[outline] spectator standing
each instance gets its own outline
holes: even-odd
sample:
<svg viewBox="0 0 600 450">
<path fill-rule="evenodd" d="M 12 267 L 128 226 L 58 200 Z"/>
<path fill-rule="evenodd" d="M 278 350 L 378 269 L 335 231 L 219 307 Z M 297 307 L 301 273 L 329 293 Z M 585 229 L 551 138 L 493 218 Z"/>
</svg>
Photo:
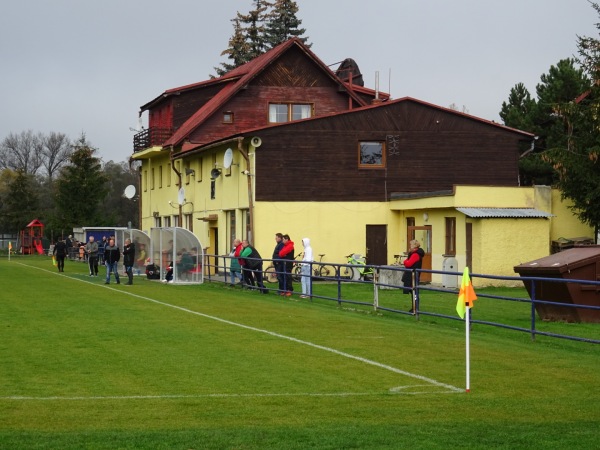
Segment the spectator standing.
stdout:
<svg viewBox="0 0 600 450">
<path fill-rule="evenodd" d="M 284 262 L 280 258 L 279 253 L 284 246 L 283 241 L 283 233 L 276 233 L 275 236 L 276 245 L 274 249 L 272 258 L 278 282 L 278 291 L 280 294 L 285 292 L 284 287 L 285 275 Z"/>
<path fill-rule="evenodd" d="M 64 272 L 64 260 L 68 253 L 68 249 L 65 240 L 59 240 L 54 247 L 53 254 L 57 261 L 57 267 L 59 272 Z"/>
<path fill-rule="evenodd" d="M 115 241 L 112 236 L 109 240 L 104 252 L 104 261 L 106 268 L 106 279 L 105 284 L 110 284 L 110 280 L 111 272 L 113 272 L 115 276 L 116 284 L 120 284 L 120 280 L 118 272 L 118 263 L 120 259 L 120 249 L 115 245 Z"/>
<path fill-rule="evenodd" d="M 248 243 L 247 239 L 242 242 L 243 249 L 241 252 L 242 259 L 244 260 L 243 268 L 244 272 L 249 274 L 248 277 L 251 281 L 251 285 L 254 286 L 254 280 L 256 281 L 256 285 L 261 291 L 264 294 L 268 293 L 268 289 L 264 286 L 263 279 L 263 262 L 261 256 L 257 250 Z"/>
<path fill-rule="evenodd" d="M 294 257 L 294 243 L 288 234 L 284 234 L 282 238 L 283 246 L 279 253 L 279 258 L 286 260 L 283 262 L 284 270 L 284 280 L 283 287 L 279 295 L 291 296 L 293 292 L 292 273 Z"/>
<path fill-rule="evenodd" d="M 312 293 L 311 275 L 313 258 L 313 251 L 310 242 L 310 238 L 303 238 L 302 241 L 304 248 L 303 258 L 303 262 L 301 268 L 301 283 L 302 291 L 301 298 L 307 298 L 311 297 Z"/>
<path fill-rule="evenodd" d="M 409 243 L 409 250 L 408 255 L 404 263 L 404 267 L 411 269 L 410 271 L 405 271 L 402 276 L 402 281 L 404 286 L 403 290 L 404 294 L 412 294 L 412 305 L 409 311 L 410 313 L 414 313 L 415 309 L 415 297 L 413 287 L 413 279 L 418 285 L 419 274 L 416 270 L 422 268 L 422 262 L 425 252 L 420 247 L 420 242 L 417 240 L 411 240 Z"/>
<path fill-rule="evenodd" d="M 89 269 L 90 273 L 90 277 L 98 275 L 98 244 L 95 240 L 94 236 L 90 234 L 88 242 L 85 247 L 85 251 L 87 255 L 88 259 Z"/>
<path fill-rule="evenodd" d="M 107 237 L 103 235 L 102 240 L 98 245 L 99 257 L 99 262 L 100 264 L 104 264 L 104 252 L 106 247 L 108 243 Z"/>
<path fill-rule="evenodd" d="M 123 261 L 125 268 L 125 270 L 128 276 L 128 283 L 125 285 L 133 285 L 133 267 L 135 260 L 135 244 L 128 238 L 124 242 L 123 257 L 124 257 Z"/>
<path fill-rule="evenodd" d="M 241 266 L 239 261 L 239 257 L 242 250 L 242 244 L 240 240 L 236 238 L 232 244 L 232 249 L 229 255 L 231 257 L 230 262 L 230 266 L 231 286 L 235 286 L 238 277 L 241 283 L 243 283 L 243 279 Z"/>
</svg>

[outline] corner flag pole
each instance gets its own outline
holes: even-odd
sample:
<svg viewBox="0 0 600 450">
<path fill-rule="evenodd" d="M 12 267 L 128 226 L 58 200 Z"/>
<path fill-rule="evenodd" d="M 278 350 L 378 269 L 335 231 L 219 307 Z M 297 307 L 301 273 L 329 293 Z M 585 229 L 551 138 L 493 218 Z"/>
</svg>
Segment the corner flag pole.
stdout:
<svg viewBox="0 0 600 450">
<path fill-rule="evenodd" d="M 477 299 L 475 292 L 472 285 L 469 273 L 469 267 L 464 268 L 463 275 L 456 308 L 457 312 L 460 317 L 465 320 L 466 350 L 466 393 L 470 392 L 470 310 L 473 306 L 473 302 Z"/>
<path fill-rule="evenodd" d="M 467 305 L 465 313 L 465 322 L 466 344 L 466 393 L 470 393 L 470 308 Z"/>
</svg>

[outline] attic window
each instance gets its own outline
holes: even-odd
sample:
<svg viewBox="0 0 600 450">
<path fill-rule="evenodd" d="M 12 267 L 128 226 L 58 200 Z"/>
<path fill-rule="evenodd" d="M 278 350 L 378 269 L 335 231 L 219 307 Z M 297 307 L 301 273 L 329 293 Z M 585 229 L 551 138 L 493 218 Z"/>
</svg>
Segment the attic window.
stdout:
<svg viewBox="0 0 600 450">
<path fill-rule="evenodd" d="M 384 168 L 386 163 L 385 159 L 384 142 L 378 141 L 361 141 L 359 144 L 359 168 Z"/>
<path fill-rule="evenodd" d="M 223 123 L 233 123 L 234 119 L 234 115 L 233 112 L 229 111 L 227 111 L 223 113 Z"/>
<path fill-rule="evenodd" d="M 313 116 L 313 105 L 309 104 L 281 103 L 271 103 L 269 106 L 269 123 L 282 123 L 309 118 Z"/>
</svg>

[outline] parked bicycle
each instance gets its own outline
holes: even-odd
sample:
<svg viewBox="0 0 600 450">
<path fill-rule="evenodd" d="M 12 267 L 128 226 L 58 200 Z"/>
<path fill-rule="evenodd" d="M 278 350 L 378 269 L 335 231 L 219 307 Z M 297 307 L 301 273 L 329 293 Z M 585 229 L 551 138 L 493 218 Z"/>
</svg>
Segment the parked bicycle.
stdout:
<svg viewBox="0 0 600 450">
<path fill-rule="evenodd" d="M 319 254 L 320 260 L 312 264 L 312 275 L 314 278 L 318 278 L 322 279 L 327 278 L 334 278 L 336 275 L 336 268 L 332 265 L 323 263 L 322 260 L 325 254 Z M 293 269 L 293 277 L 294 281 L 301 281 L 301 262 L 296 262 Z M 303 253 L 302 251 L 297 258 L 303 258 Z"/>
<path fill-rule="evenodd" d="M 366 258 L 359 254 L 354 253 L 346 256 L 347 260 L 347 264 L 353 265 L 357 267 L 344 266 L 341 270 L 341 277 L 354 280 L 364 279 L 362 280 L 368 281 L 372 280 L 374 272 L 373 268 L 366 265 Z"/>
<path fill-rule="evenodd" d="M 263 280 L 264 280 L 270 283 L 274 283 L 278 282 L 278 274 L 275 267 L 272 262 L 263 272 Z M 295 256 L 293 264 L 292 273 L 292 280 L 299 283 L 300 279 L 299 273 L 300 271 L 300 267 L 297 260 L 302 258 L 303 253 L 302 252 Z"/>
</svg>

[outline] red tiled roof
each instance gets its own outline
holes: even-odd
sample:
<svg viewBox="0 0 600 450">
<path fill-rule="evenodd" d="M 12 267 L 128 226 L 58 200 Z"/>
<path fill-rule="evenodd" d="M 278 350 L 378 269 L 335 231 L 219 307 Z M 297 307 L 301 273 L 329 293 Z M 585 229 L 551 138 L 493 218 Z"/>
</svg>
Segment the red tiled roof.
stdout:
<svg viewBox="0 0 600 450">
<path fill-rule="evenodd" d="M 164 93 L 167 94 L 221 82 L 232 82 L 224 85 L 223 89 L 187 120 L 163 146 L 179 145 L 189 134 L 227 102 L 241 89 L 293 46 L 297 46 L 310 58 L 321 67 L 323 71 L 335 81 L 346 87 L 349 96 L 359 104 L 364 105 L 364 101 L 350 89 L 311 51 L 305 46 L 299 38 L 292 38 L 249 62 L 232 70 L 222 77 L 170 90 Z"/>
</svg>

